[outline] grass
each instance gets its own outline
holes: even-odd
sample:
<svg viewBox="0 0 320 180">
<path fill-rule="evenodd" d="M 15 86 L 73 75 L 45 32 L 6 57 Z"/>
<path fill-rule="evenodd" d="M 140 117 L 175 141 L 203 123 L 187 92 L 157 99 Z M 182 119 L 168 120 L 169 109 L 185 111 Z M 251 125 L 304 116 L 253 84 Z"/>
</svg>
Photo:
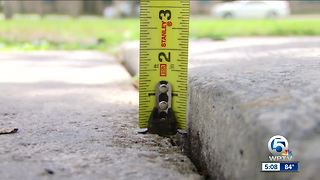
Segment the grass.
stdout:
<svg viewBox="0 0 320 180">
<path fill-rule="evenodd" d="M 0 17 L 0 50 L 37 50 L 60 49 L 67 50 L 84 49 L 107 50 L 125 41 L 139 39 L 139 19 L 118 19 L 112 20 L 96 17 L 83 17 L 75 19 L 65 16 L 50 16 L 43 18 L 36 16 L 29 15 L 27 16 L 19 16 L 11 20 L 7 21 Z M 320 35 L 320 20 L 316 19 L 291 19 L 269 20 L 224 20 L 204 18 L 191 18 L 190 23 L 190 34 L 191 38 L 209 38 L 217 40 L 221 40 L 230 37 L 253 36 L 313 36 Z"/>
<path fill-rule="evenodd" d="M 313 36 L 320 35 L 320 20 L 316 19 L 279 19 L 271 20 L 273 19 L 257 20 L 220 20 L 200 19 L 196 19 L 190 22 L 190 30 L 191 36 L 198 38 L 202 38 L 207 37 L 215 39 L 220 39 L 226 37 L 256 36 Z"/>
<path fill-rule="evenodd" d="M 4 20 L 0 20 L 0 49 L 44 50 L 51 49 L 62 49 L 66 50 L 83 49 L 94 49 L 105 50 L 109 47 L 116 45 L 124 41 L 131 40 L 139 38 L 139 22 L 137 19 L 111 20 L 107 20 L 102 18 L 92 17 L 84 17 L 76 19 L 62 16 L 55 16 L 41 19 L 35 16 L 30 17 L 21 17 L 8 21 Z"/>
</svg>

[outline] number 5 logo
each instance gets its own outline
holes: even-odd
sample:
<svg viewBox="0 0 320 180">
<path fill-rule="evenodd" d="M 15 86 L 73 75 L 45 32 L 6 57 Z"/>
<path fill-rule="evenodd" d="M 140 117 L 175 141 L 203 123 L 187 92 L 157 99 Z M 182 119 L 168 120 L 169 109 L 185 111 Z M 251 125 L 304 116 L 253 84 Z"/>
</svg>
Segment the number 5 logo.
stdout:
<svg viewBox="0 0 320 180">
<path fill-rule="evenodd" d="M 282 153 L 283 152 L 288 149 L 288 142 L 286 138 L 282 136 L 278 135 L 271 137 L 268 143 L 268 148 L 270 152 L 274 155 L 281 155 Z"/>
</svg>

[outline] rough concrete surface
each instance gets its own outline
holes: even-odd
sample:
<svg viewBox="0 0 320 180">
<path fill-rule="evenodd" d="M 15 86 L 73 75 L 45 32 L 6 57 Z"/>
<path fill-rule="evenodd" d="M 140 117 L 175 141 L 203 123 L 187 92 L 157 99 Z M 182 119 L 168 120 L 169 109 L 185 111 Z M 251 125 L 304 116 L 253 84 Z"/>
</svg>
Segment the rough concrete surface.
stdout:
<svg viewBox="0 0 320 180">
<path fill-rule="evenodd" d="M 236 38 L 225 41 L 217 41 L 203 40 L 190 42 L 189 51 L 189 103 L 188 118 L 190 151 L 190 156 L 203 172 L 213 179 L 311 179 L 316 179 L 320 176 L 319 172 L 320 166 L 320 153 L 315 153 L 320 147 L 320 37 L 288 37 L 284 38 L 276 37 L 268 38 Z M 293 160 L 300 161 L 300 173 L 261 173 L 261 161 L 269 161 L 268 157 L 270 154 L 267 148 L 267 142 L 272 136 L 280 134 L 286 137 L 289 142 L 289 148 L 293 153 Z M 136 43 L 136 52 L 138 52 L 139 45 Z"/>
<path fill-rule="evenodd" d="M 130 84 L 130 77 L 123 67 L 116 63 L 114 59 L 101 53 L 93 52 L 65 52 L 0 53 L 0 128 L 19 128 L 18 133 L 0 135 L 0 179 L 24 179 L 28 180 L 45 179 L 192 179 L 201 179 L 189 159 L 180 153 L 180 149 L 172 144 L 170 139 L 160 137 L 156 135 L 145 135 L 137 134 L 137 119 L 138 93 Z"/>
<path fill-rule="evenodd" d="M 139 42 L 135 41 L 132 42 L 129 42 L 125 43 L 120 46 L 118 55 L 119 55 L 118 59 L 121 61 L 124 66 L 133 77 L 139 73 L 139 52 L 137 49 Z"/>
<path fill-rule="evenodd" d="M 194 48 L 200 45 L 204 48 L 191 52 L 189 79 L 189 133 L 193 159 L 205 168 L 211 176 L 220 179 L 317 179 L 320 175 L 320 153 L 312 153 L 320 148 L 320 38 L 262 38 L 260 39 L 237 39 L 225 42 L 216 43 L 212 42 L 198 42 L 193 44 Z M 268 156 L 267 142 L 272 136 L 280 134 L 286 137 L 289 142 L 289 148 L 293 153 L 293 160 L 300 161 L 300 172 L 291 174 L 267 173 L 261 173 L 261 161 L 269 161 Z"/>
</svg>

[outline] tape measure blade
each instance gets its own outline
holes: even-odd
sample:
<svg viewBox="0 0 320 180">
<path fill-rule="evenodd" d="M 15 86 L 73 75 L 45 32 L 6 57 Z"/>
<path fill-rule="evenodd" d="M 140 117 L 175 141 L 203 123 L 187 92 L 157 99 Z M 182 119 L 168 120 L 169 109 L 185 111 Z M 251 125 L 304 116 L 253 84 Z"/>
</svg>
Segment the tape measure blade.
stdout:
<svg viewBox="0 0 320 180">
<path fill-rule="evenodd" d="M 179 129 L 186 129 L 187 86 L 188 47 L 189 25 L 189 1 L 154 1 L 142 0 L 140 4 L 140 64 L 139 87 L 139 128 L 147 128 L 149 117 L 153 108 L 155 105 L 155 96 L 151 94 L 155 92 L 156 85 L 159 81 L 163 80 L 167 81 L 171 84 L 173 91 L 172 107 L 177 119 L 177 125 Z"/>
</svg>

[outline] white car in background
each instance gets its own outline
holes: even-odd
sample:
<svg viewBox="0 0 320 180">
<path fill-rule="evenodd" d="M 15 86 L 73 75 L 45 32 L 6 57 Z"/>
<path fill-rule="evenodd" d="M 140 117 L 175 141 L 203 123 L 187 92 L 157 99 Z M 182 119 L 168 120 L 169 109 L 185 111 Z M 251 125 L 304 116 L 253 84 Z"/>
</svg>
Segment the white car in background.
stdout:
<svg viewBox="0 0 320 180">
<path fill-rule="evenodd" d="M 289 15 L 290 13 L 290 9 L 288 1 L 234 1 L 232 2 L 228 2 L 219 4 L 213 7 L 212 11 L 212 15 L 222 18 L 272 18 L 285 17 Z"/>
</svg>

